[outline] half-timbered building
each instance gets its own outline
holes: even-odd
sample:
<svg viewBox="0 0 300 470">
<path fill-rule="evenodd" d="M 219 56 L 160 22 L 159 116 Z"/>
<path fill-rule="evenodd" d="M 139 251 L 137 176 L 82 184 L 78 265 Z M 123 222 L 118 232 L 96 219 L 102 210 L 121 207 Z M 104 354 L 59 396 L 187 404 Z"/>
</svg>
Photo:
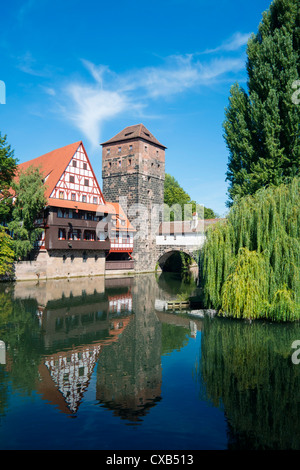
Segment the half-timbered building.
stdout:
<svg viewBox="0 0 300 470">
<path fill-rule="evenodd" d="M 106 267 L 106 259 L 109 255 L 121 261 L 131 260 L 130 255 L 133 249 L 133 228 L 127 219 L 119 204 L 111 204 L 105 200 L 82 141 L 79 141 L 48 153 L 18 166 L 18 172 L 23 171 L 32 166 L 39 168 L 44 180 L 47 204 L 43 212 L 36 221 L 37 225 L 43 228 L 43 234 L 38 242 L 35 250 L 27 264 L 17 262 L 16 269 L 19 278 L 35 273 L 37 277 L 53 277 L 91 275 L 104 274 Z M 130 269 L 134 267 L 131 261 L 130 265 L 119 264 L 116 269 Z"/>
</svg>

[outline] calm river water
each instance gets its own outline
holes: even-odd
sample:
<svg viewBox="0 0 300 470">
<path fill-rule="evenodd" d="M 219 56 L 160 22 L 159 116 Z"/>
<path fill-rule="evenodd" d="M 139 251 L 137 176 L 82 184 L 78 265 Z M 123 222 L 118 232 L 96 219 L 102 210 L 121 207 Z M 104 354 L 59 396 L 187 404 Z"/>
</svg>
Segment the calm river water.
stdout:
<svg viewBox="0 0 300 470">
<path fill-rule="evenodd" d="M 0 449 L 86 449 L 121 450 L 274 449 L 300 449 L 300 366 L 292 361 L 292 343 L 300 338 L 300 325 L 253 323 L 216 318 L 201 319 L 159 311 L 159 300 L 175 299 L 178 293 L 193 289 L 174 275 L 146 275 L 117 279 L 109 278 L 59 280 L 35 283 L 0 284 Z"/>
</svg>

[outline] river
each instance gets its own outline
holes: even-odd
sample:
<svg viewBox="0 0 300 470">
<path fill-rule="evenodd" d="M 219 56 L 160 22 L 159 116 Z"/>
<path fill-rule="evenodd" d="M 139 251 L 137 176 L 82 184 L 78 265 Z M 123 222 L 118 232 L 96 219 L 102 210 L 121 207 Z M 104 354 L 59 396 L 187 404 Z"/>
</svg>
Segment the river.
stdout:
<svg viewBox="0 0 300 470">
<path fill-rule="evenodd" d="M 0 284 L 0 449 L 5 450 L 155 450 L 300 449 L 300 364 L 292 360 L 292 344 L 300 338 L 300 324 L 273 324 L 265 322 L 246 322 L 214 317 L 198 318 L 183 314 L 162 311 L 155 308 L 161 300 L 176 299 L 178 294 L 195 292 L 194 281 L 184 282 L 175 274 L 161 273 L 119 278 L 85 278 Z"/>
</svg>

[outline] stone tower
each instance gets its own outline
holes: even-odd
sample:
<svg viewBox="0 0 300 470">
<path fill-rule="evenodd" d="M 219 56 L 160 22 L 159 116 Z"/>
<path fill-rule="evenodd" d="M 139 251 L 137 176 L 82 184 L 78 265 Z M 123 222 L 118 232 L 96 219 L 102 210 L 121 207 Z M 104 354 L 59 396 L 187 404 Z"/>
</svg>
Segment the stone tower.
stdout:
<svg viewBox="0 0 300 470">
<path fill-rule="evenodd" d="M 133 253 L 136 271 L 153 271 L 156 261 L 156 251 L 155 238 L 150 226 L 154 207 L 162 206 L 164 201 L 165 157 L 166 147 L 159 142 L 148 130 L 143 124 L 139 124 L 127 127 L 110 139 L 102 144 L 102 174 L 103 182 L 102 189 L 104 197 L 108 202 L 119 202 L 127 213 L 129 219 L 140 235 L 135 236 Z M 147 226 L 147 236 L 142 235 L 145 230 Z M 124 198 L 126 198 L 127 207 L 124 207 Z"/>
</svg>

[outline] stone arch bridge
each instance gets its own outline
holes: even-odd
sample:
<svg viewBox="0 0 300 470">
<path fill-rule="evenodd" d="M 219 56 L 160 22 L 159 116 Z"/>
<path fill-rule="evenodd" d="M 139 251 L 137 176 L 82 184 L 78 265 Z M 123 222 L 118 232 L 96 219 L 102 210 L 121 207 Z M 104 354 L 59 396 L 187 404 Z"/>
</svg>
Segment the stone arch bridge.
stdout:
<svg viewBox="0 0 300 470">
<path fill-rule="evenodd" d="M 198 267 L 197 260 L 198 256 L 197 254 L 200 247 L 194 247 L 187 245 L 156 245 L 156 256 L 157 260 L 156 265 L 156 270 L 158 269 L 163 270 L 166 263 L 173 254 L 180 252 L 187 254 L 191 258 L 192 262 L 191 267 Z"/>
</svg>

